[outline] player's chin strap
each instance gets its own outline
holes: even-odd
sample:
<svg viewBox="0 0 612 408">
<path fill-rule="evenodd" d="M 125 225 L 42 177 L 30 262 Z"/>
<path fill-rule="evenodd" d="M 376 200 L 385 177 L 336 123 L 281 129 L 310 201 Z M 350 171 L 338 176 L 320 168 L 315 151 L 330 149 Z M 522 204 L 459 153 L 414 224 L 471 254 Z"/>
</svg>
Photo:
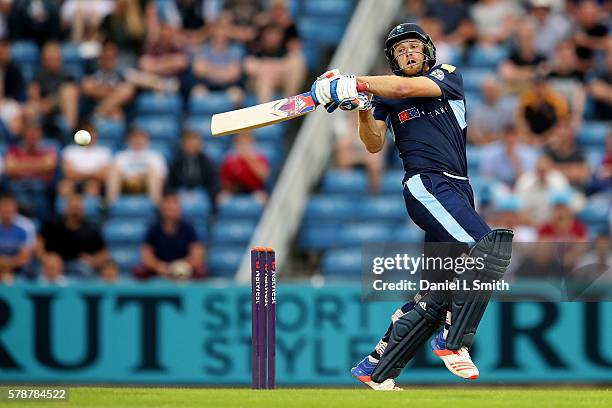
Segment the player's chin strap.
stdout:
<svg viewBox="0 0 612 408">
<path fill-rule="evenodd" d="M 466 271 L 455 279 L 459 284 L 460 288 L 468 287 L 468 290 L 456 290 L 452 292 L 451 312 L 452 320 L 446 340 L 446 347 L 451 350 L 458 350 L 463 346 L 470 347 L 473 342 L 476 330 L 482 318 L 493 291 L 488 289 L 473 290 L 473 284 L 477 280 L 483 283 L 490 283 L 500 280 L 503 276 L 510 262 L 512 248 L 513 232 L 508 229 L 494 229 L 482 238 L 471 250 L 469 255 L 476 260 L 475 267 Z"/>
</svg>

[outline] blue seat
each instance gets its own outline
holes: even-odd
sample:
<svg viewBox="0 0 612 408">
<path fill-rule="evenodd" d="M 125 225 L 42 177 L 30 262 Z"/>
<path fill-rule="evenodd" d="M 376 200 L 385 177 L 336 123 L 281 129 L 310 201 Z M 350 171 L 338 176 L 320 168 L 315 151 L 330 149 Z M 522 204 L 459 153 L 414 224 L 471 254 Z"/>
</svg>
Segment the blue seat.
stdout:
<svg viewBox="0 0 612 408">
<path fill-rule="evenodd" d="M 483 160 L 483 152 L 484 152 L 482 148 L 478 146 L 469 146 L 466 152 L 468 168 L 469 173 L 473 174 L 475 173 L 479 173 L 482 160 Z"/>
<path fill-rule="evenodd" d="M 180 96 L 177 94 L 169 94 L 153 93 L 144 93 L 137 97 L 135 104 L 136 114 L 160 114 L 173 115 L 177 116 L 181 114 L 182 106 L 182 102 Z"/>
<path fill-rule="evenodd" d="M 471 68 L 467 69 L 463 69 L 462 73 L 465 92 L 473 92 L 480 93 L 480 89 L 482 81 L 484 78 L 494 73 L 494 71 L 486 69 L 480 68 Z"/>
<path fill-rule="evenodd" d="M 281 147 L 274 143 L 257 142 L 255 149 L 264 155 L 268 161 L 272 169 L 276 169 L 281 163 L 282 158 L 282 154 Z"/>
<path fill-rule="evenodd" d="M 202 193 L 192 193 L 179 193 L 183 216 L 191 220 L 198 219 L 207 220 L 211 212 L 211 205 L 209 197 Z"/>
<path fill-rule="evenodd" d="M 258 142 L 264 142 L 268 141 L 275 142 L 279 142 L 282 140 L 286 130 L 286 123 L 278 123 L 273 125 L 255 129 L 252 133 L 255 138 Z"/>
<path fill-rule="evenodd" d="M 26 64 L 32 66 L 36 65 L 39 60 L 39 50 L 37 45 L 34 41 L 26 40 L 20 40 L 11 42 L 11 58 L 14 63 L 21 65 Z"/>
<path fill-rule="evenodd" d="M 128 244 L 137 245 L 143 242 L 147 228 L 147 223 L 135 219 L 133 220 L 118 219 L 118 220 L 110 219 L 103 227 L 103 236 L 106 243 L 110 246 L 121 244 Z"/>
<path fill-rule="evenodd" d="M 242 219 L 258 219 L 263 210 L 263 205 L 252 196 L 248 195 L 237 195 L 239 196 L 234 196 L 219 205 L 219 215 L 221 218 Z"/>
<path fill-rule="evenodd" d="M 356 213 L 356 206 L 353 200 L 349 198 L 343 197 L 324 195 L 320 195 L 310 199 L 306 207 L 304 218 L 304 224 L 326 222 L 341 223 L 353 219 Z"/>
<path fill-rule="evenodd" d="M 322 259 L 322 271 L 324 276 L 329 277 L 340 277 L 344 276 L 349 277 L 359 277 L 361 270 L 361 249 L 335 249 L 333 250 L 326 251 Z"/>
<path fill-rule="evenodd" d="M 185 122 L 184 128 L 195 131 L 203 138 L 212 138 L 211 129 L 211 120 L 210 116 L 201 116 L 190 116 Z"/>
<path fill-rule="evenodd" d="M 598 196 L 589 200 L 586 206 L 578 215 L 581 220 L 593 228 L 607 227 L 609 220 L 610 212 L 612 209 L 612 193 L 608 193 L 601 196 Z"/>
<path fill-rule="evenodd" d="M 306 60 L 308 69 L 312 71 L 319 67 L 321 64 L 321 47 L 317 44 L 303 44 L 302 52 Z"/>
<path fill-rule="evenodd" d="M 233 278 L 240 264 L 242 258 L 245 252 L 245 248 L 238 247 L 215 246 L 208 249 L 208 272 L 210 277 L 216 277 Z"/>
<path fill-rule="evenodd" d="M 332 248 L 338 247 L 340 242 L 340 233 L 341 229 L 338 225 L 315 223 L 307 223 L 302 226 L 299 236 L 300 247 L 305 250 L 310 251 L 324 250 Z"/>
<path fill-rule="evenodd" d="M 205 143 L 203 149 L 205 154 L 218 166 L 221 164 L 225 155 L 225 151 L 224 147 L 220 144 L 211 144 Z"/>
<path fill-rule="evenodd" d="M 63 64 L 63 68 L 75 81 L 80 82 L 82 78 L 83 78 L 85 73 L 85 69 L 82 63 L 78 62 L 74 61 L 76 62 L 64 62 Z"/>
<path fill-rule="evenodd" d="M 598 146 L 603 148 L 605 144 L 605 140 L 608 134 L 608 132 L 612 131 L 612 128 L 609 123 L 605 122 L 589 121 L 591 122 L 585 122 L 579 131 L 577 137 L 578 143 L 583 146 Z"/>
<path fill-rule="evenodd" d="M 219 221 L 212 227 L 211 236 L 212 245 L 247 245 L 249 242 L 256 228 L 257 224 L 255 221 Z"/>
<path fill-rule="evenodd" d="M 81 57 L 80 50 L 80 45 L 76 43 L 66 42 L 61 45 L 62 60 L 64 64 L 79 63 L 79 64 L 83 62 L 83 58 Z"/>
<path fill-rule="evenodd" d="M 360 224 L 349 225 L 342 228 L 339 237 L 339 246 L 353 246 L 369 244 L 379 244 L 392 242 L 392 238 L 391 234 L 392 230 L 388 225 L 379 223 L 364 223 Z"/>
<path fill-rule="evenodd" d="M 335 18 L 325 18 L 317 16 L 302 16 L 298 18 L 297 23 L 298 30 L 304 43 L 313 43 L 330 46 L 339 44 L 345 31 L 345 25 L 346 21 L 339 21 Z"/>
<path fill-rule="evenodd" d="M 195 219 L 190 219 L 188 220 L 192 225 L 196 231 L 196 235 L 198 240 L 199 240 L 203 243 L 207 243 L 209 238 L 208 227 L 208 220 L 203 220 L 199 218 Z"/>
<path fill-rule="evenodd" d="M 404 175 L 404 171 L 399 169 L 395 170 L 388 170 L 384 173 L 381 184 L 381 194 L 401 194 L 403 190 L 402 182 Z"/>
<path fill-rule="evenodd" d="M 93 124 L 96 130 L 99 140 L 104 139 L 109 139 L 114 141 L 119 142 L 123 141 L 125 135 L 126 129 L 126 125 L 124 121 L 113 120 L 99 117 L 95 117 L 93 120 Z"/>
<path fill-rule="evenodd" d="M 416 228 L 412 228 L 406 225 L 401 225 L 394 229 L 392 236 L 392 242 L 399 244 L 418 244 L 423 242 L 424 234 L 422 230 Z"/>
<path fill-rule="evenodd" d="M 349 0 L 309 0 L 302 3 L 303 6 L 301 11 L 304 15 L 322 17 L 334 17 L 340 19 L 346 19 L 352 12 L 353 2 Z"/>
<path fill-rule="evenodd" d="M 368 197 L 361 200 L 355 205 L 358 207 L 357 213 L 360 220 L 367 221 L 369 220 L 393 223 L 400 223 L 407 219 L 406 207 L 402 196 L 398 195 L 392 195 L 390 196 Z"/>
<path fill-rule="evenodd" d="M 596 169 L 601 165 L 604 155 L 604 149 L 598 146 L 587 146 L 584 150 L 584 154 L 585 158 L 591 169 Z"/>
<path fill-rule="evenodd" d="M 120 273 L 124 275 L 130 275 L 135 267 L 142 263 L 141 258 L 140 245 L 114 245 L 109 248 L 112 259 L 116 262 L 119 268 Z"/>
<path fill-rule="evenodd" d="M 149 147 L 153 150 L 159 153 L 163 156 L 168 164 L 172 159 L 175 151 L 178 145 L 173 141 L 165 140 L 161 139 L 154 139 L 150 141 Z"/>
<path fill-rule="evenodd" d="M 323 179 L 322 189 L 324 193 L 337 194 L 363 195 L 367 194 L 368 188 L 367 178 L 364 172 L 359 170 L 329 170 L 325 175 Z"/>
<path fill-rule="evenodd" d="M 174 141 L 179 140 L 181 131 L 179 122 L 176 118 L 165 116 L 155 117 L 157 116 L 140 116 L 134 120 L 134 125 L 148 133 L 151 139 Z"/>
<path fill-rule="evenodd" d="M 508 53 L 507 48 L 500 46 L 490 46 L 486 47 L 480 46 L 472 47 L 468 55 L 468 65 L 479 68 L 489 68 L 496 69 L 499 64 L 507 57 Z"/>
<path fill-rule="evenodd" d="M 235 109 L 234 105 L 226 92 L 210 92 L 210 93 L 203 95 L 192 96 L 189 101 L 189 110 L 191 115 L 211 115 L 217 113 L 229 111 Z"/>
<path fill-rule="evenodd" d="M 120 196 L 110 207 L 110 216 L 116 218 L 123 218 L 128 219 L 133 217 L 141 219 L 150 219 L 155 213 L 155 206 L 146 195 Z"/>
</svg>

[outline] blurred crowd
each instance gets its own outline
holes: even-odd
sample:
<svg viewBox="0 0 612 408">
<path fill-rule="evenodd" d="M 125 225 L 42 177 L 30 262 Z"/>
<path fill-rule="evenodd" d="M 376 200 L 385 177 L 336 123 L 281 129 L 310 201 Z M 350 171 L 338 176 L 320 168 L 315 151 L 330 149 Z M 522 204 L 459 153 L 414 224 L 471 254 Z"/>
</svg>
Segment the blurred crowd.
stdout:
<svg viewBox="0 0 612 408">
<path fill-rule="evenodd" d="M 491 226 L 514 228 L 517 242 L 598 242 L 599 250 L 595 258 L 608 265 L 608 274 L 611 281 L 612 253 L 609 240 L 612 202 L 612 38 L 610 34 L 612 2 L 589 0 L 485 0 L 471 1 L 449 0 L 407 0 L 396 22 L 416 21 L 430 34 L 437 48 L 437 64 L 446 63 L 458 66 L 463 76 L 467 106 L 469 174 L 479 207 Z M 336 167 L 340 169 L 363 168 L 367 172 L 370 195 L 378 195 L 387 170 L 398 165 L 392 139 L 387 143 L 386 151 L 371 156 L 355 137 L 354 120 L 339 119 L 336 123 Z M 528 259 L 518 273 L 528 274 L 534 259 Z M 574 267 L 580 256 L 575 256 L 572 260 Z M 380 65 L 379 72 L 387 71 L 387 67 Z M 584 256 L 587 246 L 580 245 Z"/>
<path fill-rule="evenodd" d="M 157 149 L 145 125 L 149 117 L 137 119 L 136 102 L 141 95 L 168 96 L 186 104 L 193 98 L 205 99 L 208 94 L 223 95 L 233 107 L 240 107 L 250 93 L 253 104 L 269 101 L 279 94 L 294 95 L 304 86 L 306 67 L 298 32 L 284 1 L 223 0 L 0 0 L 0 176 L 3 182 L 0 203 L 0 281 L 9 283 L 19 278 L 59 285 L 74 278 L 116 280 L 121 276 L 100 231 L 106 215 L 123 196 L 146 195 L 157 208 L 158 217 L 149 224 L 141 249 L 142 264 L 133 269 L 133 277 L 206 278 L 206 244 L 191 222 L 181 215 L 182 192 L 199 191 L 209 198 L 212 209 L 235 195 L 252 195 L 262 204 L 266 202 L 270 170 L 269 159 L 256 148 L 253 135 L 245 133 L 235 137 L 218 162 L 209 157 L 204 148 L 207 124 L 191 129 L 182 118 L 178 137 L 162 150 Z M 71 139 L 78 128 L 91 132 L 93 141 L 87 146 L 77 146 Z M 126 129 L 115 141 L 102 136 L 98 124 Z M 102 212 L 101 220 L 89 217 L 87 207 L 92 201 Z"/>
</svg>

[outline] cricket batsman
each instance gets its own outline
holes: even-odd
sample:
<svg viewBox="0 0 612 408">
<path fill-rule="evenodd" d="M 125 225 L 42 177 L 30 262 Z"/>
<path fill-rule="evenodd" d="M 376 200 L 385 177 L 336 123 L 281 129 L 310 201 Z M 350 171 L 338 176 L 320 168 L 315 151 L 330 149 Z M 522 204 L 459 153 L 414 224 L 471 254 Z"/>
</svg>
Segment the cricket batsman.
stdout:
<svg viewBox="0 0 612 408">
<path fill-rule="evenodd" d="M 469 269 L 460 275 L 452 271 L 422 271 L 422 278 L 437 282 L 457 280 L 491 282 L 501 279 L 510 261 L 513 232 L 507 229 L 491 229 L 475 210 L 473 192 L 467 175 L 466 144 L 466 105 L 461 74 L 455 66 L 446 64 L 436 65 L 436 49 L 429 35 L 418 24 L 404 23 L 393 28 L 386 39 L 384 52 L 394 75 L 378 76 L 362 76 L 342 75 L 336 69 L 321 75 L 312 86 L 311 92 L 317 103 L 324 104 L 330 113 L 338 107 L 345 110 L 358 109 L 359 137 L 371 154 L 383 149 L 387 128 L 391 131 L 405 170 L 403 193 L 408 214 L 425 233 L 425 256 L 435 255 L 437 246 L 455 256 L 468 256 L 482 259 L 481 267 Z M 433 352 L 440 357 L 452 373 L 466 379 L 476 379 L 480 373 L 468 354 L 477 329 L 492 294 L 490 290 L 434 290 L 420 291 L 413 301 L 402 306 L 391 317 L 392 323 L 373 351 L 350 371 L 354 377 L 376 390 L 396 390 L 395 379 L 421 346 L 438 331 L 430 343 Z M 356 90 L 357 82 L 367 83 L 373 98 Z"/>
</svg>

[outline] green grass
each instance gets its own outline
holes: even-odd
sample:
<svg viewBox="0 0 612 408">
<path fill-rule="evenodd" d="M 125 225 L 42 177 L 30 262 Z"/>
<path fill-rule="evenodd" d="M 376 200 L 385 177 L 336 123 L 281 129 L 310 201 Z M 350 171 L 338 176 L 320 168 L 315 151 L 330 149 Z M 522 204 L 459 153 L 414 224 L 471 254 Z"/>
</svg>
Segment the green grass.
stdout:
<svg viewBox="0 0 612 408">
<path fill-rule="evenodd" d="M 32 402 L 27 404 L 11 402 L 0 402 L 0 406 L 27 407 L 160 407 L 197 407 L 210 408 L 217 407 L 230 408 L 285 407 L 289 408 L 314 407 L 332 408 L 337 407 L 432 408 L 521 407 L 612 407 L 612 389 L 558 387 L 488 388 L 470 386 L 469 388 L 452 387 L 408 388 L 401 392 L 375 392 L 365 388 L 345 389 L 286 389 L 269 390 L 194 388 L 166 388 L 70 387 L 68 402 Z"/>
</svg>

